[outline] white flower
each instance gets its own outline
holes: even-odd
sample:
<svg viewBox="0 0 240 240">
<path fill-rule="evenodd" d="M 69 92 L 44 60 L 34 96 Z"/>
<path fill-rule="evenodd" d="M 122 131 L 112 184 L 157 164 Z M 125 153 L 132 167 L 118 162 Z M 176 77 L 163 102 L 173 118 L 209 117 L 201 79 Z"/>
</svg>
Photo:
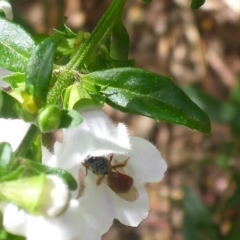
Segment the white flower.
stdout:
<svg viewBox="0 0 240 240">
<path fill-rule="evenodd" d="M 3 142 L 8 142 L 11 144 L 13 152 L 14 151 L 15 151 L 21 142 L 23 138 L 30 126 L 31 125 L 21 120 L 13 120 L 0 118 L 0 143 Z"/>
<path fill-rule="evenodd" d="M 41 216 L 36 217 L 28 214 L 22 210 L 19 210 L 15 205 L 9 204 L 3 207 L 3 224 L 6 230 L 14 234 L 24 236 L 29 240 L 83 240 L 101 240 L 101 234 L 95 230 L 96 221 L 91 216 L 83 215 L 82 212 L 82 208 L 78 200 L 71 200 L 68 208 L 66 212 L 62 215 L 55 217 L 51 218 L 51 217 L 48 218 Z"/>
<path fill-rule="evenodd" d="M 48 217 L 52 217 L 57 216 L 64 212 L 69 205 L 70 197 L 70 193 L 67 185 L 62 178 L 55 175 L 49 175 L 41 174 L 41 175 L 12 180 L 10 181 L 0 182 L 1 196 L 3 196 L 4 201 L 8 201 L 15 204 L 25 210 L 35 215 L 43 215 Z"/>
<path fill-rule="evenodd" d="M 127 163 L 122 168 L 116 169 L 133 179 L 133 189 L 137 190 L 138 195 L 135 201 L 130 200 L 126 200 L 114 192 L 106 183 L 107 175 L 101 181 L 101 174 L 97 176 L 88 168 L 84 181 L 85 187 L 82 196 L 79 198 L 84 212 L 99 220 L 99 228 L 102 233 L 105 233 L 111 225 L 114 218 L 120 220 L 123 224 L 131 226 L 136 226 L 147 216 L 149 209 L 149 202 L 147 193 L 144 187 L 144 183 L 149 182 L 156 182 L 162 179 L 166 168 L 166 164 L 159 152 L 151 143 L 141 138 L 128 136 L 126 127 L 122 124 L 114 125 L 101 109 L 82 113 L 84 119 L 83 123 L 76 127 L 63 130 L 63 139 L 62 143 L 57 142 L 55 145 L 55 155 L 45 162 L 47 164 L 62 168 L 69 171 L 79 182 L 80 187 L 83 181 L 79 179 L 79 172 L 86 173 L 86 167 L 82 165 L 89 156 L 103 156 L 109 159 L 113 156 L 112 165 Z M 78 193 L 75 193 L 75 197 L 78 197 Z"/>
<path fill-rule="evenodd" d="M 28 214 L 23 210 L 12 204 L 2 204 L 3 216 L 3 225 L 6 230 L 14 234 L 25 236 L 27 240 L 68 240 L 100 240 L 101 233 L 98 229 L 98 222 L 92 217 L 84 212 L 81 204 L 79 200 L 71 199 L 68 208 L 62 215 L 56 217 L 36 216 Z M 16 150 L 28 129 L 30 125 L 20 120 L 14 120 L 0 119 L 0 142 L 9 142 L 14 150 Z M 43 147 L 43 162 L 52 155 Z M 57 206 L 62 202 L 57 200 Z M 56 212 L 53 207 L 53 212 Z"/>
</svg>

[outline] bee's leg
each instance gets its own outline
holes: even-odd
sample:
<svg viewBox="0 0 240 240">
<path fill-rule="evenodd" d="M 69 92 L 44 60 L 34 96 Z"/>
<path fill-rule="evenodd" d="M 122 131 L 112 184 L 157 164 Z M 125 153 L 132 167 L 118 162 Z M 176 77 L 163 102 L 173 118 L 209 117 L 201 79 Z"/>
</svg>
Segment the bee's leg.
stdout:
<svg viewBox="0 0 240 240">
<path fill-rule="evenodd" d="M 87 177 L 88 170 L 87 165 L 84 163 L 82 163 L 83 167 L 84 165 L 86 169 L 86 174 L 85 174 Z"/>
<path fill-rule="evenodd" d="M 103 180 L 105 176 L 104 175 L 100 175 L 96 182 L 96 185 L 98 186 L 102 183 L 102 179 Z"/>
<path fill-rule="evenodd" d="M 125 167 L 129 159 L 129 157 L 125 160 L 123 161 L 125 162 L 117 164 L 112 166 L 113 169 L 117 171 L 116 169 L 121 167 Z"/>
</svg>

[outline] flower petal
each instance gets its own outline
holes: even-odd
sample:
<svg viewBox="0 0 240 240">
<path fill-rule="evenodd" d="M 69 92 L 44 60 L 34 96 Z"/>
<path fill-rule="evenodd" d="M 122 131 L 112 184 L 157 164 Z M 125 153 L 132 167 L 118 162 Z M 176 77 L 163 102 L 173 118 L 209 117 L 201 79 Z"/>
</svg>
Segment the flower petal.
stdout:
<svg viewBox="0 0 240 240">
<path fill-rule="evenodd" d="M 129 136 L 128 135 L 127 130 L 124 124 L 120 124 L 116 127 L 102 110 L 93 110 L 91 111 L 86 111 L 82 113 L 83 118 L 83 122 L 76 127 L 71 128 L 62 130 L 64 135 L 62 143 L 57 142 L 54 147 L 54 151 L 57 156 L 57 161 L 58 167 L 68 168 L 80 163 L 90 154 L 99 156 L 109 154 L 113 152 L 119 153 L 123 153 L 129 150 L 130 148 Z"/>
<path fill-rule="evenodd" d="M 135 227 L 138 226 L 141 221 L 147 217 L 149 210 L 149 200 L 147 192 L 145 188 L 145 187 L 141 186 L 137 188 L 139 195 L 138 199 L 136 201 L 132 202 L 127 201 L 121 198 L 116 194 L 112 191 L 111 192 L 112 201 L 114 202 L 114 206 L 115 218 L 119 220 L 122 223 L 126 225 Z"/>
<path fill-rule="evenodd" d="M 132 149 L 129 153 L 130 158 L 125 168 L 124 169 L 126 174 L 129 175 L 134 178 L 134 182 L 137 183 L 156 182 L 160 181 L 163 177 L 167 167 L 166 163 L 161 156 L 160 152 L 158 151 L 156 147 L 149 142 L 141 138 L 137 137 L 132 137 L 131 135 L 130 140 L 132 144 Z"/>
<path fill-rule="evenodd" d="M 75 200 L 71 200 L 70 205 L 66 212 L 62 215 L 52 218 L 45 218 L 41 216 L 33 216 L 26 213 L 22 210 L 19 210 L 15 205 L 9 204 L 5 207 L 4 212 L 4 219 L 3 223 L 5 228 L 10 232 L 19 235 L 25 236 L 29 240 L 53 240 L 72 240 L 76 239 L 87 240 L 91 239 L 94 240 L 100 240 L 101 236 L 100 232 L 96 227 L 96 223 L 94 219 L 87 215 L 83 215 L 82 209 L 80 206 L 79 201 Z M 18 219 L 18 222 L 9 221 L 12 219 Z"/>
<path fill-rule="evenodd" d="M 0 142 L 8 142 L 11 144 L 13 151 L 15 151 L 19 145 L 26 133 L 30 126 L 31 125 L 21 120 L 3 119 L 2 117 L 0 120 Z"/>
<path fill-rule="evenodd" d="M 109 195 L 110 188 L 104 183 L 99 184 L 97 187 L 96 183 L 97 177 L 90 171 L 89 170 L 87 176 L 85 179 L 85 187 L 83 196 L 80 199 L 81 205 L 83 206 L 84 212 L 85 212 L 92 216 L 96 219 L 99 220 L 99 227 L 101 230 L 102 234 L 108 231 L 115 217 L 115 213 L 114 208 L 115 203 L 114 203 Z"/>
<path fill-rule="evenodd" d="M 26 217 L 24 211 L 19 211 L 18 207 L 12 204 L 5 204 L 2 207 L 4 215 L 3 216 L 3 225 L 6 230 L 14 234 L 23 236 L 25 232 L 25 225 Z"/>
<path fill-rule="evenodd" d="M 137 189 L 139 196 L 137 200 L 133 202 L 128 201 L 124 199 L 119 196 L 108 186 L 103 182 L 97 186 L 96 182 L 98 178 L 89 170 L 85 182 L 85 188 L 83 196 L 79 199 L 83 207 L 84 205 L 84 211 L 100 221 L 100 225 L 99 227 L 103 230 L 102 233 L 105 233 L 109 228 L 111 226 L 114 219 L 118 219 L 120 221 L 124 224 L 130 226 L 137 226 L 145 217 L 146 219 L 149 209 L 149 201 L 147 192 L 143 186 L 137 187 Z"/>
</svg>

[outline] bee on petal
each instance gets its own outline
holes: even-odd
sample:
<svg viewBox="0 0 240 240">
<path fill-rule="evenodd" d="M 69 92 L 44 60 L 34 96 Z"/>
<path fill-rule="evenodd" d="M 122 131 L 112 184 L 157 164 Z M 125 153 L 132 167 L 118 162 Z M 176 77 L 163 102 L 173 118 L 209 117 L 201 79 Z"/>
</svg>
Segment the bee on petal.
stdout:
<svg viewBox="0 0 240 240">
<path fill-rule="evenodd" d="M 107 185 L 108 185 L 111 190 L 116 193 L 119 197 L 131 202 L 136 201 L 139 195 L 137 189 L 134 187 L 133 182 L 133 178 L 123 173 L 121 173 L 116 169 L 120 168 L 125 167 L 129 159 L 130 158 L 126 159 L 123 163 L 121 163 L 114 165 L 111 164 L 113 156 L 112 154 L 109 161 L 106 157 L 100 156 L 90 156 L 86 158 L 83 164 L 86 168 L 86 176 L 88 170 L 92 171 L 94 174 L 98 176 L 96 183 L 97 187 L 98 186 L 103 182 Z"/>
</svg>

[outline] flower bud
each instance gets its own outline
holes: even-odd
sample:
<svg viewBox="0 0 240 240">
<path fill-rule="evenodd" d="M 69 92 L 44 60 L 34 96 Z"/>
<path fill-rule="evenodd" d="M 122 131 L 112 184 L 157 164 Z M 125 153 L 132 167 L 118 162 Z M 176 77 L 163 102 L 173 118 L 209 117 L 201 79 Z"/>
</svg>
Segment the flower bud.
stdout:
<svg viewBox="0 0 240 240">
<path fill-rule="evenodd" d="M 42 174 L 38 176 L 20 179 L 13 181 L 9 181 L 0 183 L 0 188 L 1 190 L 0 195 L 0 199 L 6 202 L 12 203 L 23 209 L 30 214 L 35 215 L 41 215 L 53 217 L 59 215 L 65 211 L 68 206 L 70 199 L 70 194 L 67 186 L 63 180 L 57 176 L 53 175 L 46 175 Z"/>
<path fill-rule="evenodd" d="M 37 123 L 39 127 L 41 132 L 45 133 L 46 132 L 51 132 L 57 130 L 60 124 L 61 120 L 61 111 L 57 106 L 53 105 L 49 105 L 45 107 L 40 111 L 40 112 L 37 119 Z"/>
<path fill-rule="evenodd" d="M 9 2 L 10 1 L 5 0 L 1 0 L 0 3 L 0 9 L 3 10 L 6 16 L 6 18 L 7 18 L 11 20 L 13 19 L 12 7 L 11 6 Z"/>
</svg>

